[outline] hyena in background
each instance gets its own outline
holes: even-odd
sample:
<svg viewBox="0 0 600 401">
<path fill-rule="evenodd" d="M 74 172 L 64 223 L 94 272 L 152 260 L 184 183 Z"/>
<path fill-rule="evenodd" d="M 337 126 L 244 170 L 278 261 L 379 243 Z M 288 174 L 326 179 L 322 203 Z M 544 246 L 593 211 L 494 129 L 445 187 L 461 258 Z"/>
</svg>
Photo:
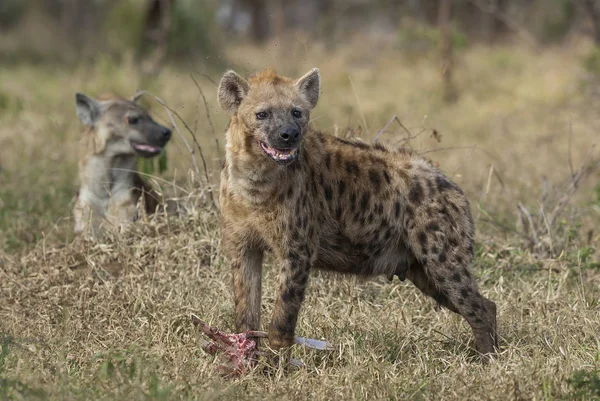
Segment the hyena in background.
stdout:
<svg viewBox="0 0 600 401">
<path fill-rule="evenodd" d="M 496 304 L 482 296 L 469 269 L 473 256 L 474 227 L 468 201 L 461 189 L 424 159 L 403 150 L 390 150 L 379 144 L 373 146 L 322 134 L 309 128 L 309 115 L 319 98 L 320 76 L 316 68 L 296 81 L 279 76 L 271 69 L 251 75 L 247 81 L 232 71 L 225 73 L 218 89 L 219 104 L 231 117 L 226 136 L 226 164 L 221 177 L 222 246 L 232 260 L 234 288 L 236 330 L 260 330 L 262 260 L 264 251 L 273 251 L 281 262 L 280 281 L 274 309 L 268 331 L 270 346 L 277 349 L 291 345 L 310 272 L 314 268 L 368 276 L 381 275 L 407 277 L 422 291 L 447 308 L 463 316 L 473 329 L 477 350 L 484 354 L 493 353 L 496 347 Z"/>
<path fill-rule="evenodd" d="M 171 137 L 171 130 L 155 122 L 145 110 L 135 102 L 111 96 L 98 101 L 80 93 L 76 93 L 76 111 L 79 118 L 87 128 L 81 140 L 81 151 L 79 163 L 79 182 L 80 186 L 74 210 L 75 232 L 97 235 L 100 224 L 105 219 L 117 225 L 137 219 L 137 202 L 143 194 L 147 213 L 154 213 L 159 203 L 160 197 L 150 185 L 144 181 L 137 171 L 136 155 L 144 157 L 152 157 L 158 155 Z"/>
</svg>

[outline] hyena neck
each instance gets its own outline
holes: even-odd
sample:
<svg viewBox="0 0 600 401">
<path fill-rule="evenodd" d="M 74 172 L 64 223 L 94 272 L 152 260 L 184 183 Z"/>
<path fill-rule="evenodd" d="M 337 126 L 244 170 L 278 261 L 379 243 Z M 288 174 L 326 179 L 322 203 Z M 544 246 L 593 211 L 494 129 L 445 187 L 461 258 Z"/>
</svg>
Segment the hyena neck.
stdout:
<svg viewBox="0 0 600 401">
<path fill-rule="evenodd" d="M 124 192 L 129 192 L 133 190 L 136 172 L 136 159 L 134 155 L 117 155 L 110 157 L 101 154 L 88 157 L 82 169 L 82 176 L 81 178 L 82 188 L 96 197 L 102 199 L 108 199 Z"/>
<path fill-rule="evenodd" d="M 270 203 L 298 179 L 297 164 L 302 161 L 298 159 L 289 165 L 280 165 L 265 155 L 256 152 L 251 149 L 254 144 L 255 139 L 244 135 L 243 131 L 232 122 L 227 132 L 226 157 L 226 165 L 229 191 L 251 204 L 263 204 Z"/>
</svg>

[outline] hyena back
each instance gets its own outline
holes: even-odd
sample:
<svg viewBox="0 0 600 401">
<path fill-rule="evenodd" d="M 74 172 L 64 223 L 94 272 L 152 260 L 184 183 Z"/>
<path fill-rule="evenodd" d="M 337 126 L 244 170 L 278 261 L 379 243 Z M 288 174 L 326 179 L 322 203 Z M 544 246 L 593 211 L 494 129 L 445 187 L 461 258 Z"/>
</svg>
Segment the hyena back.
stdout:
<svg viewBox="0 0 600 401">
<path fill-rule="evenodd" d="M 226 164 L 221 176 L 222 245 L 232 261 L 234 286 L 236 330 L 260 330 L 262 258 L 265 251 L 273 251 L 281 262 L 281 272 L 275 306 L 268 329 L 270 346 L 276 349 L 291 345 L 310 270 L 314 268 L 368 276 L 383 275 L 409 279 L 422 291 L 449 309 L 463 316 L 473 329 L 477 349 L 482 353 L 493 353 L 496 347 L 496 305 L 480 294 L 469 267 L 473 257 L 474 228 L 468 201 L 461 189 L 427 161 L 405 150 L 391 150 L 379 144 L 373 145 L 333 137 L 312 130 L 308 124 L 310 111 L 317 103 L 320 85 L 319 71 L 315 69 L 296 81 L 279 76 L 272 70 L 262 71 L 245 80 L 232 71 L 226 72 L 219 85 L 219 102 L 232 117 L 227 131 Z"/>
</svg>

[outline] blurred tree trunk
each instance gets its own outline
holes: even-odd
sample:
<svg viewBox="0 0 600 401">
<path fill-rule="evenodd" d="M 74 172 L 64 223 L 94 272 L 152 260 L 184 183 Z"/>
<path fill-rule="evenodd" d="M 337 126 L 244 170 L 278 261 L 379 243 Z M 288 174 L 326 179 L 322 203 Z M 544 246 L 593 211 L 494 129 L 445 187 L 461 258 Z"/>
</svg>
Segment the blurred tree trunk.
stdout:
<svg viewBox="0 0 600 401">
<path fill-rule="evenodd" d="M 442 63 L 442 73 L 443 97 L 446 102 L 450 102 L 455 101 L 457 96 L 455 88 L 453 84 L 452 76 L 453 70 L 452 33 L 450 25 L 450 18 L 452 6 L 452 0 L 440 0 L 438 12 L 438 24 L 440 35 L 440 51 Z"/>
<path fill-rule="evenodd" d="M 149 73 L 156 73 L 165 57 L 168 49 L 168 36 L 170 25 L 172 7 L 175 0 L 148 0 L 142 36 L 141 52 L 142 56 L 148 55 L 144 68 Z"/>
<path fill-rule="evenodd" d="M 272 4 L 273 12 L 273 26 L 274 36 L 280 39 L 285 32 L 286 26 L 286 19 L 284 5 L 285 0 L 271 0 Z"/>
<path fill-rule="evenodd" d="M 481 30 L 483 33 L 483 37 L 489 42 L 494 42 L 507 34 L 508 28 L 502 17 L 506 14 L 509 2 L 508 0 L 488 0 L 486 5 L 484 5 L 479 2 L 471 2 L 479 11 L 481 24 Z"/>
<path fill-rule="evenodd" d="M 97 37 L 98 27 L 98 6 L 94 0 L 68 0 L 64 2 L 61 15 L 61 23 L 64 30 L 66 41 L 69 43 L 79 56 L 95 44 Z"/>
<path fill-rule="evenodd" d="M 258 42 L 263 42 L 269 37 L 270 31 L 269 10 L 267 6 L 267 0 L 242 0 L 242 2 L 249 11 L 251 16 L 251 32 L 254 40 Z"/>
<path fill-rule="evenodd" d="M 584 5 L 592 20 L 593 25 L 594 29 L 594 38 L 596 46 L 600 46 L 600 8 L 597 4 L 598 0 L 584 0 Z"/>
</svg>

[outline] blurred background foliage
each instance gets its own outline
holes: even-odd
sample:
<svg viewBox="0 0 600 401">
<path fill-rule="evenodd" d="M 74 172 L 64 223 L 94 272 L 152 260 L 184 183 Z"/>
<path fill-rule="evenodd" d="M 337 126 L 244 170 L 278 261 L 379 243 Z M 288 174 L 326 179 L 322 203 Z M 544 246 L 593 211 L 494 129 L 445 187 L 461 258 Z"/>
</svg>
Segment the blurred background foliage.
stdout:
<svg viewBox="0 0 600 401">
<path fill-rule="evenodd" d="M 42 61 L 78 62 L 92 59 L 99 53 L 115 58 L 132 57 L 138 60 L 150 60 L 151 67 L 166 60 L 175 61 L 190 59 L 202 60 L 209 65 L 217 63 L 221 56 L 219 50 L 225 39 L 251 40 L 259 42 L 300 32 L 327 40 L 328 46 L 333 47 L 357 32 L 382 33 L 397 32 L 398 46 L 406 51 L 419 52 L 435 49 L 439 42 L 440 7 L 447 2 L 452 4 L 452 43 L 455 48 L 481 43 L 505 41 L 512 36 L 519 36 L 537 45 L 556 43 L 574 34 L 591 35 L 600 40 L 599 6 L 595 0 L 221 0 L 0 0 L 0 31 L 4 39 L 0 49 L 3 54 L 2 63 Z"/>
</svg>

